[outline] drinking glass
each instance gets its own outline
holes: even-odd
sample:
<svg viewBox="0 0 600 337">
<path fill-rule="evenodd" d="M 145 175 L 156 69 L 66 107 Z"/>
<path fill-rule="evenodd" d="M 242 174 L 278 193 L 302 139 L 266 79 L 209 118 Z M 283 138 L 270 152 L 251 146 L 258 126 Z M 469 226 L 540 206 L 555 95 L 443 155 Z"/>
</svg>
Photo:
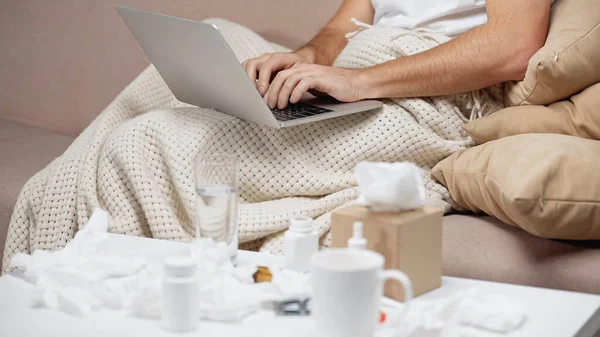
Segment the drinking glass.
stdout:
<svg viewBox="0 0 600 337">
<path fill-rule="evenodd" d="M 238 242 L 237 203 L 237 161 L 235 157 L 226 155 L 212 155 L 210 156 L 199 156 L 196 160 L 195 166 L 196 212 L 195 224 L 197 237 L 208 237 L 227 244 L 230 258 L 235 263 L 237 258 Z"/>
</svg>

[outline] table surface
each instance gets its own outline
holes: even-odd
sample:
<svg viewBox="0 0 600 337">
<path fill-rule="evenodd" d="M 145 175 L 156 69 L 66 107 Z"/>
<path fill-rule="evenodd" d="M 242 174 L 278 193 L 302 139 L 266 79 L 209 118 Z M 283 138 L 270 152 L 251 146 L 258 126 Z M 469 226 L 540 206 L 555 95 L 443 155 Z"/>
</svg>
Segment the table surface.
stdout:
<svg viewBox="0 0 600 337">
<path fill-rule="evenodd" d="M 198 330 L 188 333 L 171 333 L 161 330 L 155 321 L 120 316 L 112 311 L 97 311 L 85 317 L 76 317 L 42 308 L 31 308 L 30 303 L 36 288 L 32 285 L 12 275 L 0 276 L 0 336 L 30 336 L 59 337 L 80 335 L 89 337 L 122 336 L 221 336 L 314 336 L 311 319 L 306 317 L 276 317 L 266 311 L 251 316 L 242 322 L 231 324 L 201 321 Z M 520 330 L 506 336 L 512 337 L 531 336 L 539 336 L 592 337 L 600 328 L 600 296 L 580 293 L 449 277 L 442 277 L 442 287 L 418 297 L 415 301 L 436 299 L 451 293 L 473 287 L 517 299 L 525 305 L 528 321 Z M 185 245 L 181 243 L 110 234 L 110 238 L 102 249 L 118 255 L 142 254 L 152 261 L 159 261 L 167 256 L 176 254 L 186 249 Z M 241 263 L 281 263 L 281 257 L 250 252 L 240 251 L 238 259 Z M 473 330 L 477 336 L 487 337 L 500 335 Z"/>
</svg>

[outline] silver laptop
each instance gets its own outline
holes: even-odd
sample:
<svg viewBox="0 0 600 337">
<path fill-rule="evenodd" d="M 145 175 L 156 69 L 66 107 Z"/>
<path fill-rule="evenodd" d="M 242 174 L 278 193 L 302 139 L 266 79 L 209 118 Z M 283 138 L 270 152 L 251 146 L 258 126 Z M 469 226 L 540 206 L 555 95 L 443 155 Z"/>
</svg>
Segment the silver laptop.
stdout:
<svg viewBox="0 0 600 337">
<path fill-rule="evenodd" d="M 307 93 L 298 104 L 289 105 L 285 110 L 272 109 L 268 107 L 216 26 L 196 21 L 120 6 L 116 6 L 117 10 L 174 95 L 179 100 L 199 107 L 212 108 L 239 118 L 245 120 L 275 128 L 287 127 L 379 108 L 383 103 L 373 100 L 368 100 L 351 103 L 341 103 L 333 99 L 317 98 Z"/>
</svg>

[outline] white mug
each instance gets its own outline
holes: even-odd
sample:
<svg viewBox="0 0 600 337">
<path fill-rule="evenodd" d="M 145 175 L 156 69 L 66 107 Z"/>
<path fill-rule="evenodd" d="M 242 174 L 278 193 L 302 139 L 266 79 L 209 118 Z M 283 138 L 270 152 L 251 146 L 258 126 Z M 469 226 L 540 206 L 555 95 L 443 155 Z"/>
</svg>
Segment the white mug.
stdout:
<svg viewBox="0 0 600 337">
<path fill-rule="evenodd" d="M 404 314 L 412 296 L 412 287 L 409 278 L 403 273 L 397 270 L 383 270 L 385 258 L 380 254 L 373 251 L 342 248 L 325 250 L 314 255 L 311 260 L 311 271 L 312 287 L 311 314 L 314 318 L 318 335 L 329 337 L 372 337 L 378 320 L 381 300 L 383 293 L 384 280 L 393 279 L 398 281 L 403 285 L 405 302 Z"/>
</svg>

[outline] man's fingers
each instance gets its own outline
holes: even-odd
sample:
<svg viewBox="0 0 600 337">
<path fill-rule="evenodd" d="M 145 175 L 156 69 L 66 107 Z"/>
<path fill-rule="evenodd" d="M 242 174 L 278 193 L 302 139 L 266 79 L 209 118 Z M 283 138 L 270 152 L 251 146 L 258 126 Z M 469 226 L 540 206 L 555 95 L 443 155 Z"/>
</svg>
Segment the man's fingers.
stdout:
<svg viewBox="0 0 600 337">
<path fill-rule="evenodd" d="M 257 86 L 260 94 L 264 96 L 266 92 L 269 87 L 269 82 L 270 82 L 273 71 L 277 71 L 274 68 L 274 64 L 268 62 L 264 62 L 258 70 L 258 82 Z"/>
<path fill-rule="evenodd" d="M 289 102 L 293 104 L 299 102 L 302 97 L 302 95 L 310 89 L 311 89 L 314 84 L 314 80 L 315 81 L 313 77 L 305 77 L 296 85 L 290 96 Z"/>
<path fill-rule="evenodd" d="M 300 72 L 290 74 L 282 87 L 277 101 L 277 105 L 278 109 L 283 109 L 287 106 L 290 101 L 290 97 L 292 93 L 298 84 L 303 78 Z"/>
<path fill-rule="evenodd" d="M 276 107 L 278 103 L 279 94 L 283 85 L 287 79 L 295 70 L 284 70 L 279 72 L 275 77 L 271 83 L 268 89 L 267 101 L 267 105 L 272 109 Z"/>
<path fill-rule="evenodd" d="M 257 75 L 257 64 L 256 60 L 252 60 L 244 62 L 243 66 L 246 72 L 251 80 L 252 83 L 255 84 Z"/>
<path fill-rule="evenodd" d="M 258 89 L 261 94 L 264 95 L 269 87 L 271 80 L 272 75 L 276 72 L 287 68 L 286 66 L 287 64 L 283 55 L 273 54 L 270 58 L 260 65 L 258 69 Z"/>
<path fill-rule="evenodd" d="M 267 60 L 268 60 L 271 54 L 264 54 L 260 56 L 259 57 L 247 60 L 242 63 L 242 65 L 251 80 L 253 84 L 255 84 L 257 77 L 257 73 L 259 66 Z"/>
</svg>

